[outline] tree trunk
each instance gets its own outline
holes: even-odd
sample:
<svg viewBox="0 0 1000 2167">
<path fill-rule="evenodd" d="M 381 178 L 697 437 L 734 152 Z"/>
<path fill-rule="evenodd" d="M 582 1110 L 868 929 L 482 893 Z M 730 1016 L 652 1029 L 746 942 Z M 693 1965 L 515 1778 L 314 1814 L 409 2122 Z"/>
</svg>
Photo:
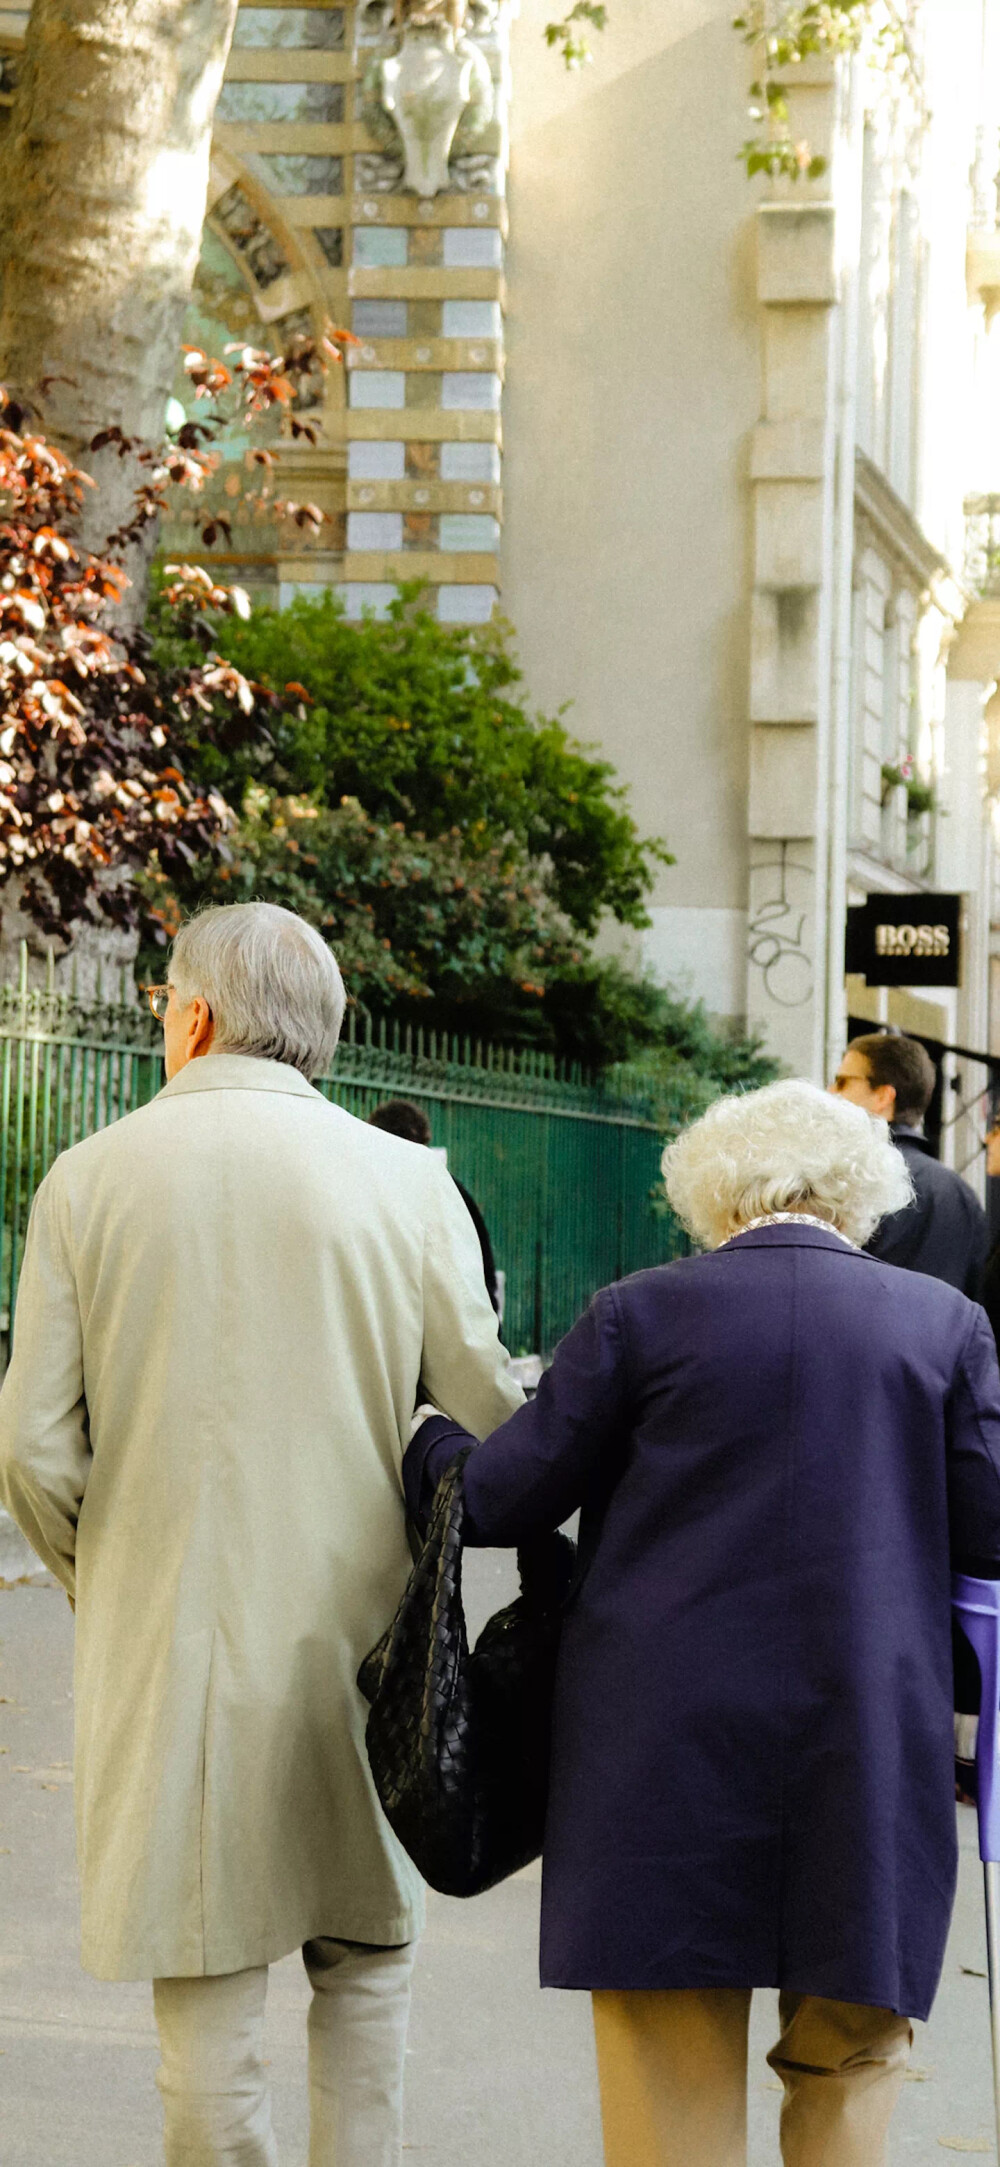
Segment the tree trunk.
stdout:
<svg viewBox="0 0 1000 2167">
<path fill-rule="evenodd" d="M 99 481 L 99 491 L 88 492 L 83 538 L 94 548 L 128 515 L 140 470 L 113 451 L 87 453 L 93 435 L 111 425 L 155 445 L 161 440 L 205 214 L 212 121 L 233 30 L 237 0 L 34 0 L 12 113 L 0 156 L 0 385 L 41 412 L 43 429 Z M 126 560 L 133 580 L 123 620 L 135 622 L 143 612 L 147 549 Z"/>
</svg>

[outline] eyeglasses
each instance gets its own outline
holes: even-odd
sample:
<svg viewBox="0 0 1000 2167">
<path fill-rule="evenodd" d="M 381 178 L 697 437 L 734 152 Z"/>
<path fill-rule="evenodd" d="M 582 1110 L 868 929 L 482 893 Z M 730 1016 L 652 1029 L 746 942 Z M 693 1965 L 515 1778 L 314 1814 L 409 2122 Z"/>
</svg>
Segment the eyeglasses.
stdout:
<svg viewBox="0 0 1000 2167">
<path fill-rule="evenodd" d="M 152 1014 L 158 1022 L 163 1022 L 167 1011 L 170 989 L 167 984 L 161 985 L 147 985 L 144 989 Z"/>
</svg>

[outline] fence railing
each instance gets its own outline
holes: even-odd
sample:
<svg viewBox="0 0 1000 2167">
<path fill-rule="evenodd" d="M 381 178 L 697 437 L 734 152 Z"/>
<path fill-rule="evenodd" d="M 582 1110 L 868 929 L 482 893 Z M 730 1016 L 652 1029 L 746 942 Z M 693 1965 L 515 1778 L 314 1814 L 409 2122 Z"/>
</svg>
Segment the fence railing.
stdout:
<svg viewBox="0 0 1000 2167">
<path fill-rule="evenodd" d="M 426 1106 L 435 1144 L 447 1147 L 449 1168 L 474 1195 L 486 1220 L 506 1286 L 504 1336 L 513 1353 L 548 1353 L 600 1285 L 680 1253 L 686 1245 L 676 1221 L 652 1207 L 662 1139 L 650 1102 L 626 1069 L 597 1080 L 549 1056 L 357 1018 L 353 1011 L 332 1069 L 317 1085 L 327 1097 L 363 1118 L 388 1097 L 408 1097 Z M 155 1097 L 163 1082 L 161 1032 L 135 1000 L 82 1002 L 51 987 L 29 989 L 25 959 L 19 983 L 0 985 L 0 1328 L 8 1332 L 13 1318 L 28 1214 L 34 1192 L 58 1153 Z"/>
</svg>

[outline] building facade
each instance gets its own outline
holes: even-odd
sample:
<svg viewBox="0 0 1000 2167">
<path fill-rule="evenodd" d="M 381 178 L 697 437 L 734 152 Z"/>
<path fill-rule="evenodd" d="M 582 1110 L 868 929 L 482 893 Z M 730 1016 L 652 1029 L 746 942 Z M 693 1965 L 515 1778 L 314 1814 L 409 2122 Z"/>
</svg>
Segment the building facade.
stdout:
<svg viewBox="0 0 1000 2167">
<path fill-rule="evenodd" d="M 514 35 L 504 594 L 534 691 L 544 703 L 569 695 L 580 734 L 599 738 L 634 783 L 643 818 L 669 837 L 678 862 L 661 876 L 643 956 L 659 975 L 686 983 L 716 1012 L 745 1015 L 792 1068 L 820 1078 L 837 1058 L 849 1014 L 885 1018 L 979 1050 L 998 1042 L 990 1007 L 995 757 L 987 757 L 999 655 L 991 520 L 997 461 L 997 9 L 993 0 L 928 0 L 918 12 L 923 96 L 861 62 L 798 67 L 791 84 L 792 132 L 829 161 L 820 179 L 748 184 L 737 159 L 749 64 L 726 7 L 691 0 L 673 10 L 623 9 L 582 86 L 550 78 L 531 96 L 523 43 L 537 37 L 542 11 L 525 6 Z M 845 911 L 872 892 L 959 890 L 966 899 L 963 986 L 906 996 L 845 982 Z M 958 1067 L 967 1102 L 985 1075 Z"/>
</svg>

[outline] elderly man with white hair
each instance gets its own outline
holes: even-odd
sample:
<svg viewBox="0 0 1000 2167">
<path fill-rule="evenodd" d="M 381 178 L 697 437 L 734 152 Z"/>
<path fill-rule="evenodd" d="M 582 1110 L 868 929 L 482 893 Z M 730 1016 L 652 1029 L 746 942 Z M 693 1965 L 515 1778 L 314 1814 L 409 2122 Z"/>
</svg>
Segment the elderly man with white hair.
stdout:
<svg viewBox="0 0 1000 2167">
<path fill-rule="evenodd" d="M 431 1154 L 354 1119 L 311 1085 L 334 1056 L 345 1004 L 340 972 L 320 935 L 288 911 L 257 903 L 204 912 L 181 930 L 153 1010 L 165 1022 L 167 1084 L 153 1102 L 60 1156 L 35 1197 L 20 1287 L 12 1363 L 0 1397 L 0 1497 L 76 1604 L 76 1794 L 85 1966 L 101 1979 L 153 1979 L 169 2167 L 277 2167 L 261 2042 L 268 1964 L 301 1947 L 309 1979 L 310 2167 L 399 2167 L 402 2072 L 411 1965 L 423 1914 L 421 1883 L 381 1816 L 367 1765 L 357 1666 L 391 1618 L 410 1569 L 400 1465 L 419 1387 L 480 1435 L 519 1405 L 484 1284 L 475 1233 L 455 1186 Z"/>
<path fill-rule="evenodd" d="M 785 2167 L 884 2167 L 889 2119 L 904 2071 L 912 2016 L 927 2016 L 940 1971 L 956 1879 L 949 1560 L 996 1575 L 1000 1566 L 1000 1373 L 984 1312 L 948 1285 L 877 1263 L 861 1249 L 881 1217 L 907 1203 L 910 1178 L 882 1120 L 793 1080 L 719 1102 L 664 1153 L 671 1205 L 705 1251 L 607 1287 L 560 1346 L 535 1398 L 470 1454 L 463 1472 L 467 1540 L 508 1545 L 560 1524 L 579 1506 L 582 1576 L 565 1618 L 557 1681 L 542 1889 L 542 1984 L 593 1992 L 607 2167 L 746 2167 L 747 2022 L 754 1987 L 779 1988 L 781 2036 L 770 2058 L 785 2087 L 780 2139 Z M 443 1469 L 471 1437 L 440 1415 L 418 1429 L 403 1466 L 413 1510 L 424 1515 Z"/>
</svg>

